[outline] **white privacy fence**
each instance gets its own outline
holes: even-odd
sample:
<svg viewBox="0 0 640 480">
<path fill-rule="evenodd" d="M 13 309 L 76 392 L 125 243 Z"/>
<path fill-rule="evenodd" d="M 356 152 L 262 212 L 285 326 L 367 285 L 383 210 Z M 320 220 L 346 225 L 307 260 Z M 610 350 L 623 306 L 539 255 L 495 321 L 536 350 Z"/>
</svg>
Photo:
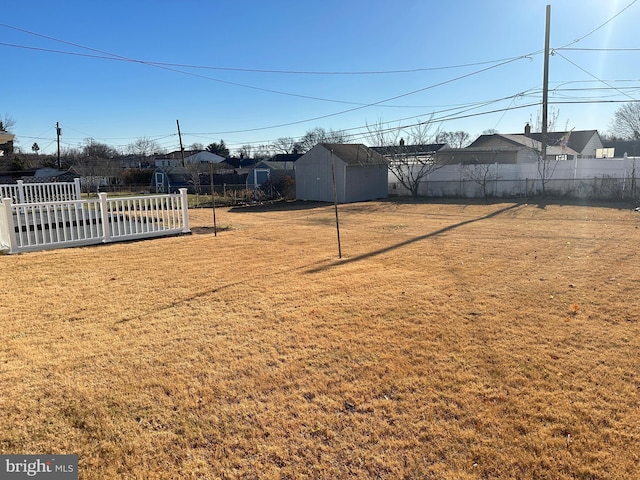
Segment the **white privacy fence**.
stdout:
<svg viewBox="0 0 640 480">
<path fill-rule="evenodd" d="M 543 193 L 571 198 L 599 200 L 623 200 L 640 198 L 640 157 L 598 159 L 584 158 L 548 162 L 544 181 L 536 163 L 514 164 L 485 164 L 467 165 L 459 164 L 447 165 L 432 172 L 421 181 L 418 192 L 420 196 L 435 197 L 456 197 L 469 198 L 535 196 Z M 391 172 L 389 178 L 389 194 L 408 195 L 409 191 L 402 186 Z"/>
<path fill-rule="evenodd" d="M 11 198 L 14 203 L 31 203 L 61 201 L 80 200 L 81 196 L 80 179 L 76 178 L 74 182 L 54 182 L 42 183 L 38 182 L 30 183 L 26 183 L 22 180 L 18 180 L 16 184 L 0 184 L 0 199 Z"/>
<path fill-rule="evenodd" d="M 107 193 L 100 193 L 98 199 L 38 202 L 40 203 L 13 203 L 12 198 L 3 198 L 0 210 L 0 249 L 12 253 L 69 247 L 138 239 L 179 234 L 190 232 L 188 214 L 187 189 L 181 189 L 179 194 L 173 194 L 116 198 L 107 198 Z"/>
</svg>

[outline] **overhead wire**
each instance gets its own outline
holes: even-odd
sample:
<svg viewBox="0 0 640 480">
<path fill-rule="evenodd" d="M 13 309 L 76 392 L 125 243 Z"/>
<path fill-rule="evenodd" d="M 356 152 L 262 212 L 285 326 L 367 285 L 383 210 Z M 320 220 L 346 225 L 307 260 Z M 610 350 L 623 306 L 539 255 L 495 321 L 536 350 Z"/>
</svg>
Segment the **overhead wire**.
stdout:
<svg viewBox="0 0 640 480">
<path fill-rule="evenodd" d="M 418 69 L 360 72 L 313 72 L 277 70 L 249 69 L 238 69 L 227 67 L 219 67 L 142 61 L 107 52 L 92 48 L 0 23 L 0 26 L 13 29 L 101 54 L 94 57 L 99 58 L 126 61 L 144 64 L 183 74 L 202 77 L 215 81 L 220 81 L 214 78 L 181 71 L 171 67 L 190 68 L 204 68 L 216 70 L 244 71 L 262 73 L 335 75 L 353 75 L 399 73 L 407 73 L 427 70 Z M 302 95 L 303 98 L 340 103 L 356 104 L 358 107 L 308 119 L 257 128 L 212 133 L 208 132 L 201 135 L 219 135 L 252 132 L 294 125 L 327 118 L 374 106 L 382 106 L 391 101 L 418 93 L 469 77 L 525 58 L 529 58 L 542 52 L 539 51 L 517 57 L 512 57 L 494 65 L 429 86 L 372 103 L 358 104 L 354 102 L 347 102 Z M 612 21 L 635 4 L 639 0 L 634 0 L 615 15 L 599 26 L 581 37 L 566 45 L 553 50 L 553 52 L 605 85 L 634 101 L 638 101 L 619 89 L 610 85 L 568 59 L 557 51 L 562 50 L 580 50 L 569 47 L 580 42 L 599 30 Z M 511 107 L 516 98 L 512 97 L 509 108 L 458 116 L 442 117 L 436 121 L 449 121 L 453 119 L 467 118 L 471 116 L 490 114 L 535 105 L 533 104 Z M 482 65 L 494 62 L 476 62 L 478 63 L 446 67 L 440 67 L 440 69 Z M 289 93 L 255 87 L 257 89 L 285 95 Z M 13 46 L 21 48 L 37 48 L 0 43 L 0 45 Z M 594 100 L 587 103 L 603 103 L 603 100 Z M 76 54 L 72 52 L 52 51 L 56 53 Z M 255 88 L 243 84 L 236 85 L 244 87 Z M 570 103 L 566 101 L 552 103 Z M 225 83 L 235 84 L 231 82 L 221 81 Z M 86 54 L 78 54 L 84 56 L 91 56 Z M 301 96 L 296 94 L 290 94 L 294 96 Z M 429 69 L 437 69 L 436 66 Z M 46 51 L 50 49 L 41 49 Z"/>
</svg>

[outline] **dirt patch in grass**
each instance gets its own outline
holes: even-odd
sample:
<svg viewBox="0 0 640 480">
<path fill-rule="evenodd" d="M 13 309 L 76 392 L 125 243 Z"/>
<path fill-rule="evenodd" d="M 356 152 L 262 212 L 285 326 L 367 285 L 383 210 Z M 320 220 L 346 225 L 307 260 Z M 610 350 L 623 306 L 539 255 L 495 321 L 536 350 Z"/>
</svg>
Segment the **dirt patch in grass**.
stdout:
<svg viewBox="0 0 640 480">
<path fill-rule="evenodd" d="M 640 214 L 624 208 L 506 203 L 476 204 L 385 201 L 339 206 L 343 259 L 337 257 L 334 207 L 217 209 L 218 221 L 227 228 L 216 235 L 194 235 L 2 257 L 0 353 L 0 453 L 78 453 L 82 479 L 145 478 L 416 478 L 467 479 L 484 478 L 613 479 L 636 478 L 640 462 L 640 258 Z M 194 232 L 212 233 L 211 210 L 190 211 Z"/>
</svg>

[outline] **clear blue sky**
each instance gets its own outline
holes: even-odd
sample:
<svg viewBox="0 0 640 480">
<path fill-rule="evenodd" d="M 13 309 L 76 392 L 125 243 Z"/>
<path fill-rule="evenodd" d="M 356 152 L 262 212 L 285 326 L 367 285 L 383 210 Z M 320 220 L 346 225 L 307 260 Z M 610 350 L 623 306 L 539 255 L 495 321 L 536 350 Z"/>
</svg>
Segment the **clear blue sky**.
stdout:
<svg viewBox="0 0 640 480">
<path fill-rule="evenodd" d="M 77 0 L 53 1 L 4 2 L 0 24 L 0 114 L 14 118 L 18 146 L 29 153 L 35 140 L 44 152 L 55 152 L 55 122 L 61 123 L 63 146 L 79 146 L 87 137 L 120 148 L 142 137 L 154 139 L 167 150 L 177 149 L 176 120 L 180 121 L 184 145 L 224 140 L 232 150 L 246 144 L 268 143 L 281 136 L 299 137 L 311 128 L 346 129 L 359 142 L 367 124 L 389 121 L 389 126 L 408 125 L 432 117 L 438 120 L 433 129 L 468 131 L 473 138 L 489 128 L 505 133 L 520 132 L 530 119 L 535 125 L 540 110 L 546 5 L 551 4 L 551 47 L 557 50 L 550 60 L 550 102 L 572 102 L 553 105 L 559 113 L 558 128 L 607 130 L 618 102 L 640 99 L 640 36 L 636 31 L 640 16 L 640 1 L 626 0 L 395 0 L 228 0 Z"/>
</svg>

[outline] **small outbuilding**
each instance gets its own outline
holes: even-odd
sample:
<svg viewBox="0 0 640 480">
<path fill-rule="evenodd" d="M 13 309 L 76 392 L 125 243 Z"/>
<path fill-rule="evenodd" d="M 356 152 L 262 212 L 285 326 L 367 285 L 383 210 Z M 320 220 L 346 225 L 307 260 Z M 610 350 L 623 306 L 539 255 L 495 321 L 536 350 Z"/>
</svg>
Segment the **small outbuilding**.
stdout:
<svg viewBox="0 0 640 480">
<path fill-rule="evenodd" d="M 156 193 L 177 193 L 180 188 L 186 188 L 190 194 L 194 192 L 194 183 L 192 175 L 186 168 L 178 166 L 174 166 L 172 167 L 159 167 L 154 170 L 152 180 L 152 187 Z"/>
<path fill-rule="evenodd" d="M 319 143 L 295 162 L 296 198 L 302 200 L 334 202 L 333 183 L 334 176 L 337 200 L 340 203 L 348 203 L 378 199 L 387 197 L 388 185 L 388 168 L 384 157 L 370 148 L 362 144 L 337 144 Z"/>
</svg>

